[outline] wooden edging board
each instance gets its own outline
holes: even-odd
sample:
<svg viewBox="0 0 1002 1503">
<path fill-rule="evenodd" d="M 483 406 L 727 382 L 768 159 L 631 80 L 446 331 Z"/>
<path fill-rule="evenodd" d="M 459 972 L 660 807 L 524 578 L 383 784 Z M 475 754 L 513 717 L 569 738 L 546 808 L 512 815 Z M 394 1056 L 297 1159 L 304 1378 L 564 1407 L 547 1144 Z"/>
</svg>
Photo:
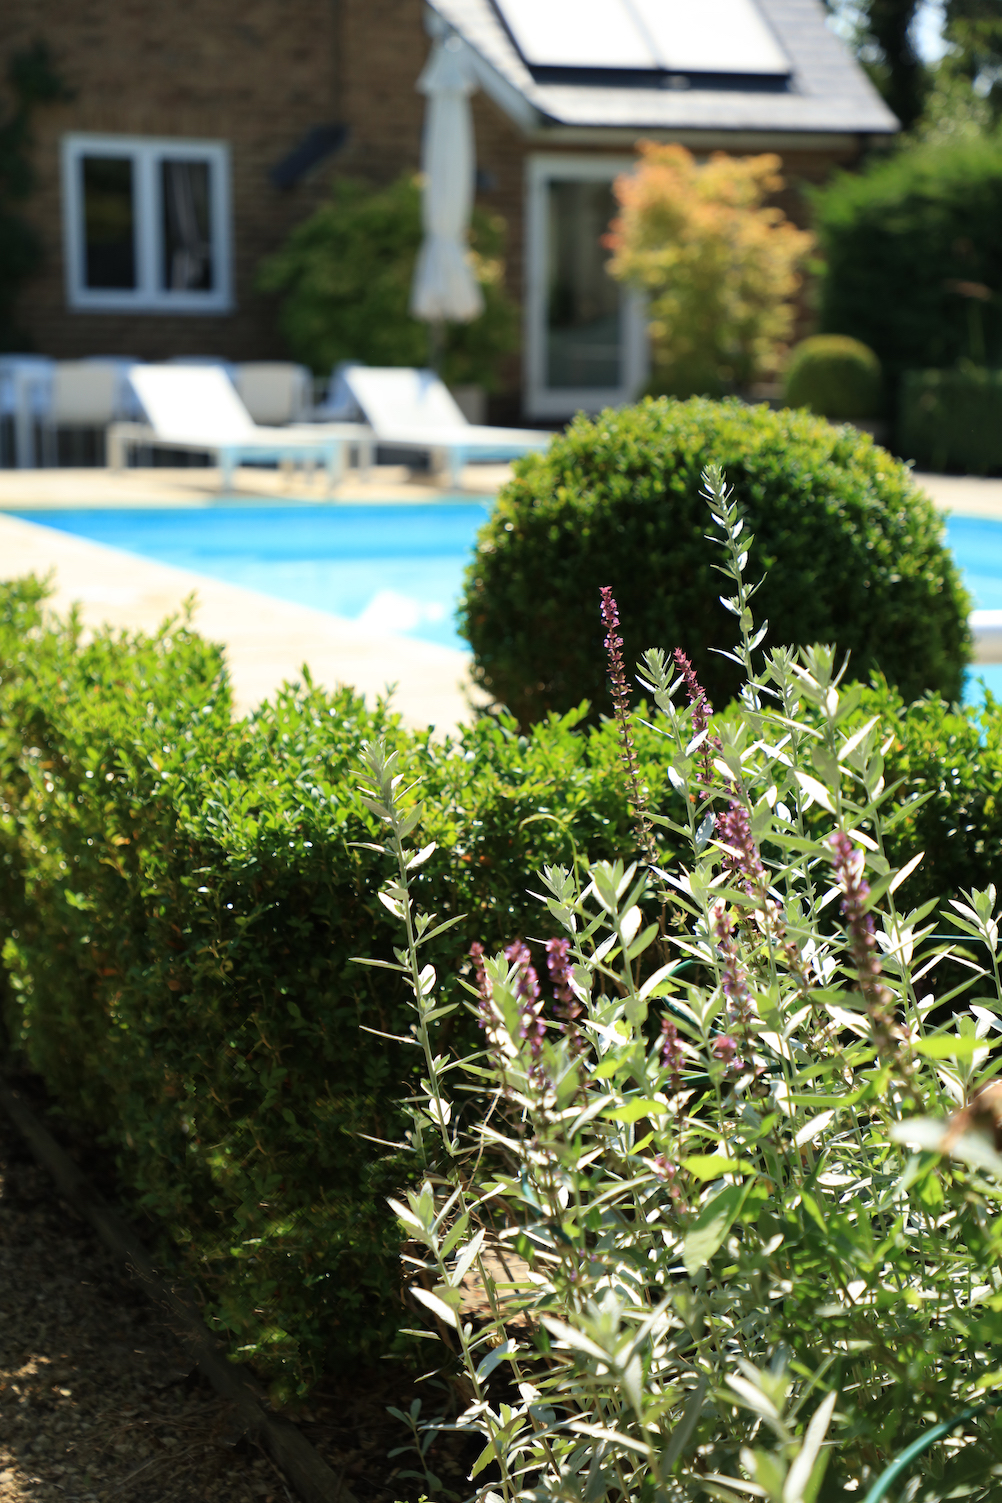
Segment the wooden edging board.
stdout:
<svg viewBox="0 0 1002 1503">
<path fill-rule="evenodd" d="M 246 1368 L 228 1361 L 224 1346 L 205 1326 L 191 1298 L 161 1278 L 135 1231 L 110 1208 L 37 1117 L 16 1089 L 0 1078 L 0 1103 L 21 1133 L 35 1158 L 53 1177 L 61 1195 L 91 1224 L 99 1238 L 124 1267 L 137 1272 L 151 1301 L 170 1310 L 173 1328 L 176 1321 L 200 1370 L 218 1393 L 233 1404 L 247 1433 L 264 1448 L 284 1474 L 303 1503 L 357 1503 L 350 1490 L 290 1421 L 269 1411 L 266 1398 Z"/>
</svg>

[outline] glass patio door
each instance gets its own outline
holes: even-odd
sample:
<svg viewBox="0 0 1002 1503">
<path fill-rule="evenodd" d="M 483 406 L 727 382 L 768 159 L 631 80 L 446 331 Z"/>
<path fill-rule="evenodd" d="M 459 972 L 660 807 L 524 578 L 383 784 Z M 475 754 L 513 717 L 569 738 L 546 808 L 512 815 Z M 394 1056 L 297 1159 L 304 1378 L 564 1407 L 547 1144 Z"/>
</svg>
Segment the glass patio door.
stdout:
<svg viewBox="0 0 1002 1503">
<path fill-rule="evenodd" d="M 631 165 L 614 159 L 557 157 L 529 160 L 527 340 L 527 409 L 533 417 L 566 417 L 578 410 L 593 412 L 631 400 L 646 377 L 646 338 L 640 301 L 611 279 L 604 268 L 610 252 L 601 243 L 616 209 L 612 188 L 613 178 Z"/>
</svg>

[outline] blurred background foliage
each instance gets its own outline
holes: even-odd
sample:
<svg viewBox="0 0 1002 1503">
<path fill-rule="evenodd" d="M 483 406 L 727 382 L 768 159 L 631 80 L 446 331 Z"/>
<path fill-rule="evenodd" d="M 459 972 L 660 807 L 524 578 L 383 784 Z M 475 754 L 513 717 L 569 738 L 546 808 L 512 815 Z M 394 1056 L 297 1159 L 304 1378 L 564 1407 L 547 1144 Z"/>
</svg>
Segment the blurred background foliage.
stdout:
<svg viewBox="0 0 1002 1503">
<path fill-rule="evenodd" d="M 340 361 L 352 360 L 375 366 L 427 366 L 430 362 L 429 324 L 410 316 L 409 305 L 414 266 L 422 238 L 420 180 L 406 173 L 386 188 L 340 177 L 332 183 L 330 201 L 292 231 L 283 247 L 261 265 L 258 289 L 279 296 L 279 326 L 293 356 L 324 376 Z M 477 384 L 489 391 L 498 386 L 503 358 L 518 346 L 518 312 L 504 284 L 505 220 L 475 206 L 470 229 L 471 257 L 484 297 L 484 313 L 469 324 L 447 324 L 439 371 L 449 385 Z"/>
</svg>

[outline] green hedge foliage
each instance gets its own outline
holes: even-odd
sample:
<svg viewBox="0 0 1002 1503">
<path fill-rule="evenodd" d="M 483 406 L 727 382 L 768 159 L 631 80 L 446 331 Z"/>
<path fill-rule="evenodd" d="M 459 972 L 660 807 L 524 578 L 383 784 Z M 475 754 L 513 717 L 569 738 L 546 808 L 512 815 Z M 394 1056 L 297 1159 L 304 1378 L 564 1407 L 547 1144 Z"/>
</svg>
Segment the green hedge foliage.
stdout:
<svg viewBox="0 0 1002 1503">
<path fill-rule="evenodd" d="M 872 347 L 894 380 L 906 368 L 951 366 L 962 356 L 984 363 L 1002 363 L 1002 303 L 996 294 L 1002 285 L 1002 137 L 988 136 L 904 150 L 858 174 L 843 174 L 814 195 L 817 229 L 826 264 L 821 291 L 820 314 L 824 330 L 854 336 Z"/>
<path fill-rule="evenodd" d="M 898 427 L 898 446 L 903 456 L 914 461 L 923 469 L 985 475 L 1002 471 L 1002 370 L 987 370 L 964 362 L 956 369 L 907 372 L 903 380 Z"/>
<path fill-rule="evenodd" d="M 835 421 L 872 419 L 880 415 L 882 404 L 882 373 L 879 360 L 871 349 L 857 340 L 842 335 L 815 335 L 801 342 L 793 349 L 784 379 L 784 401 L 790 407 L 806 407 L 819 416 Z"/>
<path fill-rule="evenodd" d="M 424 366 L 430 361 L 429 324 L 412 316 L 409 305 L 415 263 L 423 237 L 420 182 L 409 172 L 384 188 L 342 177 L 332 183 L 330 200 L 293 228 L 283 246 L 263 262 L 258 277 L 259 290 L 281 296 L 278 324 L 292 354 L 320 375 L 329 374 L 334 364 L 348 359 L 378 366 Z M 484 311 L 472 322 L 446 325 L 440 371 L 449 384 L 478 383 L 492 390 L 498 385 L 501 362 L 518 346 L 518 314 L 504 284 L 505 220 L 477 205 L 471 215 L 470 244 L 474 271 L 484 297 Z"/>
<path fill-rule="evenodd" d="M 544 454 L 521 459 L 480 534 L 476 557 L 467 572 L 461 620 L 474 653 L 476 678 L 525 725 L 588 699 L 596 709 L 609 710 L 598 605 L 600 587 L 611 584 L 619 605 L 628 663 L 651 645 L 686 649 L 714 703 L 723 705 L 735 690 L 736 669 L 715 651 L 733 643 L 733 621 L 717 599 L 721 592 L 699 492 L 701 471 L 710 461 L 722 464 L 758 540 L 756 556 L 766 577 L 756 601 L 757 619 L 769 621 L 769 641 L 803 645 L 825 640 L 852 654 L 853 672 L 863 679 L 877 666 L 908 698 L 929 689 L 958 698 L 969 647 L 968 598 L 943 540 L 943 523 L 904 467 L 862 434 L 801 412 L 698 399 L 652 400 L 590 420 L 580 415 Z"/>
<path fill-rule="evenodd" d="M 617 742 L 613 726 L 585 727 L 580 712 L 542 723 L 524 737 L 510 719 L 484 719 L 449 745 L 403 731 L 384 705 L 368 710 L 352 693 L 288 689 L 246 721 L 231 725 L 229 694 L 218 651 L 177 621 L 152 638 L 104 635 L 84 645 L 73 621 L 42 624 L 38 586 L 0 586 L 0 910 L 8 987 L 3 1009 L 11 1045 L 43 1078 L 69 1118 L 100 1132 L 116 1154 L 124 1192 L 166 1229 L 161 1255 L 202 1290 L 209 1320 L 273 1383 L 277 1398 L 305 1390 L 322 1370 L 383 1352 L 406 1314 L 398 1293 L 397 1236 L 383 1197 L 407 1178 L 407 1157 L 396 1150 L 416 1054 L 393 1040 L 408 1024 L 403 995 L 390 973 L 353 964 L 354 955 L 388 958 L 398 933 L 376 896 L 387 875 L 383 858 L 364 847 L 377 831 L 354 788 L 364 740 L 382 734 L 402 750 L 407 775 L 423 778 L 421 839 L 440 847 L 421 869 L 421 906 L 464 920 L 428 949 L 443 979 L 443 1000 L 460 996 L 456 960 L 476 937 L 490 950 L 538 930 L 538 907 L 525 891 L 526 876 L 543 863 L 606 856 L 632 845 Z M 881 708 L 897 735 L 887 754 L 887 780 L 905 779 L 891 858 L 924 846 L 927 860 L 913 878 L 914 900 L 994 879 L 1002 840 L 1002 714 L 952 711 L 932 698 L 908 709 L 892 689 L 860 689 L 859 724 Z M 641 773 L 655 805 L 678 821 L 682 813 L 665 775 L 662 741 L 637 724 Z M 456 1043 L 476 1042 L 475 1025 L 458 1012 Z"/>
<path fill-rule="evenodd" d="M 151 639 L 105 637 L 83 648 L 71 623 L 42 629 L 36 592 L 7 589 L 0 627 L 0 793 L 3 841 L 0 900 L 10 992 L 5 1010 L 10 1037 L 71 1117 L 99 1129 L 117 1151 L 123 1184 L 167 1230 L 217 1327 L 286 1394 L 331 1366 L 383 1351 L 401 1320 L 395 1233 L 383 1196 L 407 1173 L 395 1151 L 412 1054 L 359 1026 L 399 1035 L 409 1018 L 394 980 L 353 963 L 354 955 L 391 957 L 395 926 L 377 898 L 385 862 L 362 846 L 377 828 L 353 789 L 365 739 L 383 734 L 406 751 L 408 772 L 424 778 L 424 837 L 440 845 L 421 873 L 422 900 L 444 918 L 465 913 L 462 929 L 430 944 L 428 958 L 443 969 L 446 994 L 459 992 L 453 962 L 475 937 L 493 948 L 524 932 L 532 907 L 523 873 L 580 852 L 606 856 L 630 837 L 615 736 L 609 728 L 579 735 L 573 715 L 521 738 L 512 722 L 483 720 L 450 749 L 402 732 L 384 706 L 370 711 L 351 693 L 288 692 L 232 728 L 218 654 L 180 626 Z M 663 775 L 653 758 L 644 775 L 659 790 Z"/>
</svg>

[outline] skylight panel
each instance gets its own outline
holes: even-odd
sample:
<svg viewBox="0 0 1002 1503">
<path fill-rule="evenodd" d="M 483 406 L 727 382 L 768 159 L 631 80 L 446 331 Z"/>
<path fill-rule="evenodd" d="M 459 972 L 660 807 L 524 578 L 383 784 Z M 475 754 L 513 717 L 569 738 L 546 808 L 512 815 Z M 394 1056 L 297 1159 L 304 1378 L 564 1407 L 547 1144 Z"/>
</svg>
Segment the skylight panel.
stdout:
<svg viewBox="0 0 1002 1503">
<path fill-rule="evenodd" d="M 498 6 L 524 59 L 530 66 L 575 68 L 650 69 L 658 67 L 649 41 L 638 26 L 627 0 L 498 0 Z"/>
<path fill-rule="evenodd" d="M 659 72 L 783 76 L 790 72 L 788 61 L 753 0 L 494 0 L 519 50 L 529 67 L 552 69 L 633 70 Z"/>
<path fill-rule="evenodd" d="M 651 45 L 661 67 L 682 73 L 785 75 L 790 71 L 789 63 L 772 32 L 753 0 L 668 0 L 626 0 L 649 36 Z"/>
</svg>

